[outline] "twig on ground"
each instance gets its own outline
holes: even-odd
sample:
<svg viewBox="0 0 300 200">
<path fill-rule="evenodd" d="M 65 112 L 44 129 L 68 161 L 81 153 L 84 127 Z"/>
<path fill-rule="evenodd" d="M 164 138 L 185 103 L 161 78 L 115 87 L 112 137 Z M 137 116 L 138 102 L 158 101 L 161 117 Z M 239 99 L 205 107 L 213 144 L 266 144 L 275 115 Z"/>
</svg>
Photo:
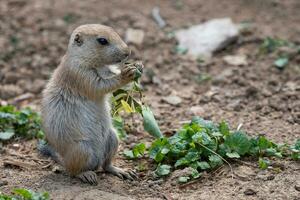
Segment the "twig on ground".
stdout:
<svg viewBox="0 0 300 200">
<path fill-rule="evenodd" d="M 3 165 L 6 166 L 11 166 L 9 165 L 15 166 L 28 170 L 29 170 L 33 168 L 37 166 L 31 163 L 21 161 L 17 160 L 10 159 L 6 159 L 3 161 Z"/>
<path fill-rule="evenodd" d="M 162 196 L 167 200 L 173 200 L 172 196 L 168 193 L 164 192 L 163 194 L 162 192 Z"/>
<path fill-rule="evenodd" d="M 160 14 L 160 9 L 158 7 L 154 7 L 152 11 L 152 16 L 160 28 L 162 28 L 166 26 L 166 23 L 162 18 Z"/>
<path fill-rule="evenodd" d="M 230 168 L 232 179 L 234 179 L 234 175 L 233 177 L 234 174 L 233 169 L 230 163 L 217 153 L 210 149 L 200 143 L 199 144 L 199 145 L 211 152 L 217 156 L 221 159 L 226 163 L 227 163 Z"/>
</svg>

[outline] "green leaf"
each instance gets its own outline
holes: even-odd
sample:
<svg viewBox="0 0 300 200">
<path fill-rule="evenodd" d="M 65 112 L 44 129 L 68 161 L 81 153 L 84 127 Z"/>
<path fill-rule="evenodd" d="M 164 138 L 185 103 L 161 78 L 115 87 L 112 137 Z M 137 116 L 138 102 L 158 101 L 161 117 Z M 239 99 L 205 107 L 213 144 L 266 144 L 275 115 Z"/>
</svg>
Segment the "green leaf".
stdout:
<svg viewBox="0 0 300 200">
<path fill-rule="evenodd" d="M 269 164 L 270 164 L 269 160 L 263 159 L 264 158 L 259 158 L 259 168 L 263 169 L 263 170 L 268 168 Z"/>
<path fill-rule="evenodd" d="M 238 131 L 234 133 L 225 138 L 224 144 L 225 146 L 226 147 L 232 151 L 230 152 L 235 152 L 242 156 L 249 152 L 249 151 L 251 144 L 248 138 L 243 132 L 239 131 Z"/>
<path fill-rule="evenodd" d="M 191 178 L 186 176 L 182 176 L 178 178 L 178 182 L 180 183 L 184 183 L 189 182 L 187 181 Z"/>
<path fill-rule="evenodd" d="M 138 68 L 135 72 L 134 81 L 137 82 L 138 80 L 142 75 L 142 71 L 139 69 Z"/>
<path fill-rule="evenodd" d="M 300 139 L 298 139 L 295 144 L 290 147 L 291 151 L 292 151 L 291 156 L 292 159 L 295 160 L 300 160 Z"/>
<path fill-rule="evenodd" d="M 24 189 L 17 189 L 13 190 L 13 192 L 15 195 L 13 197 L 11 196 L 1 194 L 1 191 L 0 194 L 0 200 L 49 200 L 49 194 L 46 192 L 41 193 L 37 192 L 34 192 L 30 190 Z"/>
<path fill-rule="evenodd" d="M 126 158 L 131 159 L 135 158 L 135 157 L 132 150 L 124 150 L 124 152 L 123 152 Z"/>
<path fill-rule="evenodd" d="M 127 113 L 133 113 L 134 111 L 128 103 L 122 99 L 121 102 L 122 105 L 124 109 Z"/>
<path fill-rule="evenodd" d="M 199 170 L 193 169 L 192 173 L 191 174 L 192 178 L 195 179 L 199 178 L 202 174 L 197 171 Z"/>
<path fill-rule="evenodd" d="M 1 191 L 0 193 L 0 200 L 16 200 L 16 199 L 7 195 L 5 195 L 1 194 Z"/>
<path fill-rule="evenodd" d="M 272 146 L 272 144 L 267 138 L 263 136 L 259 136 L 258 138 L 258 142 L 257 144 L 260 150 L 265 150 L 270 147 Z"/>
<path fill-rule="evenodd" d="M 274 156 L 280 158 L 282 158 L 282 156 L 281 152 L 280 152 L 273 148 L 267 148 L 265 152 L 266 152 L 266 156 L 270 156 L 268 157 Z"/>
<path fill-rule="evenodd" d="M 230 152 L 226 153 L 226 156 L 230 158 L 240 158 L 240 155 L 237 153 L 235 152 L 229 153 Z"/>
<path fill-rule="evenodd" d="M 289 59 L 286 57 L 280 57 L 282 58 L 278 58 L 278 59 L 274 61 L 274 65 L 279 69 L 282 69 L 289 63 Z"/>
<path fill-rule="evenodd" d="M 124 128 L 124 124 L 123 119 L 119 116 L 114 116 L 112 120 L 114 128 L 116 129 L 118 137 L 121 139 L 126 137 L 126 135 L 127 135 L 125 130 Z"/>
<path fill-rule="evenodd" d="M 162 155 L 163 154 L 167 154 L 170 150 L 169 148 L 165 147 L 161 150 Z"/>
<path fill-rule="evenodd" d="M 155 170 L 156 175 L 161 176 L 165 176 L 169 174 L 170 174 L 171 167 L 170 165 L 162 164 L 164 165 L 159 165 L 156 170 L 156 172 Z"/>
<path fill-rule="evenodd" d="M 140 157 L 144 155 L 146 148 L 145 144 L 143 143 L 138 143 L 140 144 L 136 144 L 133 148 L 132 150 L 126 150 L 123 152 L 125 156 L 129 159 L 139 158 Z"/>
<path fill-rule="evenodd" d="M 162 161 L 166 155 L 162 153 L 162 151 L 164 148 L 168 148 L 166 146 L 170 145 L 169 144 L 167 139 L 165 138 L 158 138 L 160 139 L 156 139 L 152 144 L 149 150 L 149 157 L 153 159 L 157 162 L 158 162 L 158 163 Z M 165 149 L 164 152 L 165 154 Z"/>
<path fill-rule="evenodd" d="M 184 55 L 185 54 L 188 52 L 188 49 L 180 46 L 176 46 L 175 49 L 175 51 L 176 53 Z"/>
<path fill-rule="evenodd" d="M 212 140 L 211 139 L 209 135 L 204 132 L 200 132 L 196 133 L 196 134 L 192 136 L 193 141 L 197 143 L 201 143 L 205 145 L 206 145 L 210 144 Z"/>
<path fill-rule="evenodd" d="M 223 163 L 222 159 L 218 156 L 216 155 L 211 155 L 210 157 L 209 155 L 210 166 L 213 168 L 217 167 L 222 165 Z"/>
<path fill-rule="evenodd" d="M 223 121 L 219 124 L 219 130 L 222 135 L 227 136 L 230 134 L 230 131 L 227 123 Z"/>
<path fill-rule="evenodd" d="M 15 188 L 14 193 L 24 198 L 25 199 L 31 200 L 33 198 L 32 191 L 25 189 L 16 189 Z"/>
<path fill-rule="evenodd" d="M 198 168 L 199 166 L 201 170 L 204 170 L 209 169 L 212 167 L 207 163 L 209 162 L 203 161 L 199 162 L 197 162 Z"/>
<path fill-rule="evenodd" d="M 135 145 L 133 149 L 133 153 L 135 158 L 142 156 L 143 156 L 146 149 L 146 147 L 144 143 L 140 143 L 136 145 Z"/>
<path fill-rule="evenodd" d="M 6 132 L 0 132 L 0 140 L 8 140 L 12 138 L 15 134 L 13 130 L 11 129 L 9 130 L 4 131 Z"/>
<path fill-rule="evenodd" d="M 142 112 L 144 128 L 148 133 L 157 138 L 162 138 L 163 136 L 156 121 L 152 112 L 150 108 L 146 106 L 142 106 Z"/>
</svg>

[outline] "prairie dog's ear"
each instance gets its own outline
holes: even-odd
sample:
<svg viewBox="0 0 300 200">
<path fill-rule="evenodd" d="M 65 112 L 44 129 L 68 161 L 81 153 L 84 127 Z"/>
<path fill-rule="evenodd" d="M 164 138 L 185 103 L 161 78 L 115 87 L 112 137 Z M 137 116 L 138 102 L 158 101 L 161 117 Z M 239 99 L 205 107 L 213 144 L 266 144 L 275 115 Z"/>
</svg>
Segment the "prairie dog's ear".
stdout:
<svg viewBox="0 0 300 200">
<path fill-rule="evenodd" d="M 74 42 L 77 46 L 81 46 L 83 44 L 83 40 L 82 36 L 78 33 L 76 33 L 76 35 L 74 37 Z"/>
</svg>

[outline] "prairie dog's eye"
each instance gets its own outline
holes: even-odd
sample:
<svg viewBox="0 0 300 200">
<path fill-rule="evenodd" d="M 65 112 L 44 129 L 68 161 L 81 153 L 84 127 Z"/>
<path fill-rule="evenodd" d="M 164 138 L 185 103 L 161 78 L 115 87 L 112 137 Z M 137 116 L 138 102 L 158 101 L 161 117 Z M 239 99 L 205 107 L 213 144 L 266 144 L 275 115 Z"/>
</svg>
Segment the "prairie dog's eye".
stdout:
<svg viewBox="0 0 300 200">
<path fill-rule="evenodd" d="M 97 38 L 98 43 L 102 45 L 107 45 L 110 43 L 106 40 L 108 39 L 102 38 Z"/>
</svg>

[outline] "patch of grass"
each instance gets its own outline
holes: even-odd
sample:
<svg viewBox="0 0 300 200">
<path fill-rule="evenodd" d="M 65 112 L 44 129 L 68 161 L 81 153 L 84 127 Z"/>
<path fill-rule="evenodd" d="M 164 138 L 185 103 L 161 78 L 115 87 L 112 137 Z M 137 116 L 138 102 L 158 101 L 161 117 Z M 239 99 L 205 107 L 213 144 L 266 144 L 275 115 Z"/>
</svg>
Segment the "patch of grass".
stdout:
<svg viewBox="0 0 300 200">
<path fill-rule="evenodd" d="M 263 136 L 251 137 L 241 130 L 231 130 L 227 123 L 223 122 L 216 124 L 212 122 L 198 117 L 194 117 L 189 124 L 185 124 L 176 134 L 170 137 L 165 137 L 157 139 L 153 142 L 147 153 L 152 160 L 157 163 L 156 175 L 161 176 L 165 176 L 171 173 L 172 169 L 184 168 L 188 167 L 193 168 L 194 172 L 179 179 L 179 182 L 185 182 L 192 180 L 201 176 L 201 171 L 212 170 L 226 163 L 230 165 L 227 160 L 238 159 L 245 157 L 251 157 L 259 159 L 259 167 L 266 170 L 271 163 L 267 158 L 272 157 L 283 158 L 281 157 L 289 156 L 296 160 L 299 160 L 300 152 L 300 138 L 294 146 L 276 144 Z M 134 156 L 132 157 L 136 158 L 139 156 Z M 145 149 L 143 149 L 144 154 Z"/>
<path fill-rule="evenodd" d="M 9 106 L 0 106 L 0 141 L 3 140 L 8 140 L 15 136 L 22 136 L 30 139 L 31 138 L 43 138 L 44 134 L 41 130 L 41 119 L 39 114 L 35 112 L 34 112 L 29 108 L 18 110 L 13 106 L 11 105 L 7 105 Z"/>
<path fill-rule="evenodd" d="M 300 46 L 288 41 L 277 38 L 274 38 L 268 37 L 266 38 L 265 38 L 260 47 L 259 52 L 262 54 L 275 54 L 276 59 L 275 60 L 273 64 L 276 67 L 281 70 L 282 70 L 288 65 L 290 61 L 294 59 L 295 56 L 300 55 Z M 284 48 L 286 49 L 283 51 L 279 49 Z"/>
<path fill-rule="evenodd" d="M 46 192 L 41 193 L 32 191 L 27 189 L 16 189 L 12 191 L 14 195 L 8 195 L 2 194 L 0 191 L 0 200 L 49 200 L 50 198 L 48 193 Z"/>
</svg>

